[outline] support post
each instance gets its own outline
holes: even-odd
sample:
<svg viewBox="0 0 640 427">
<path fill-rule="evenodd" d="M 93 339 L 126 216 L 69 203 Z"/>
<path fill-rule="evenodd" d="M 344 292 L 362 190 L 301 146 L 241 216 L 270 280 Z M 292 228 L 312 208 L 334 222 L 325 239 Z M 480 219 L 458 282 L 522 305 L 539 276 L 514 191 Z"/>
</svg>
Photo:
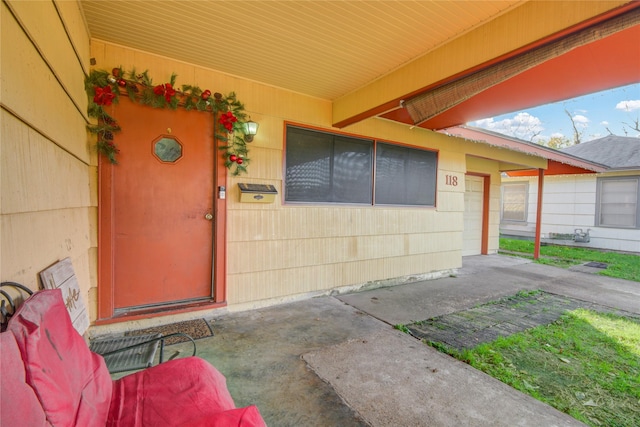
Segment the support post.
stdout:
<svg viewBox="0 0 640 427">
<path fill-rule="evenodd" d="M 540 253 L 541 227 L 542 212 L 543 194 L 544 173 L 544 169 L 538 169 L 538 194 L 537 201 L 536 224 L 535 238 L 534 253 L 534 260 L 539 259 Z"/>
</svg>

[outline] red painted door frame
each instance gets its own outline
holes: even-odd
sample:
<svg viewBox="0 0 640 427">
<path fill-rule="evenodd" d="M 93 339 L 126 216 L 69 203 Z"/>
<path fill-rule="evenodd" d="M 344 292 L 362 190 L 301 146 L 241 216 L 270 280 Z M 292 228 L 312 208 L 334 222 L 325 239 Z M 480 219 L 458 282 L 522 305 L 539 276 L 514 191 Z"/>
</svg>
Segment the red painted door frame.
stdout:
<svg viewBox="0 0 640 427">
<path fill-rule="evenodd" d="M 481 246 L 481 255 L 488 255 L 488 242 L 489 224 L 490 202 L 490 175 L 481 173 L 467 172 L 466 175 L 479 177 L 483 178 L 483 196 L 482 219 Z"/>
<path fill-rule="evenodd" d="M 103 324 L 166 315 L 170 313 L 175 313 L 226 306 L 226 273 L 227 269 L 226 238 L 227 208 L 226 199 L 221 199 L 219 189 L 227 186 L 227 170 L 219 150 L 217 141 L 214 141 L 214 155 L 216 159 L 213 206 L 214 215 L 213 234 L 214 238 L 213 245 L 212 277 L 214 285 L 213 292 L 213 302 L 203 302 L 159 309 L 143 310 L 115 317 L 113 274 L 114 249 L 113 238 L 114 227 L 111 214 L 113 207 L 113 176 L 114 166 L 103 156 L 99 156 L 98 167 L 99 184 L 98 189 L 98 299 L 97 324 Z"/>
</svg>

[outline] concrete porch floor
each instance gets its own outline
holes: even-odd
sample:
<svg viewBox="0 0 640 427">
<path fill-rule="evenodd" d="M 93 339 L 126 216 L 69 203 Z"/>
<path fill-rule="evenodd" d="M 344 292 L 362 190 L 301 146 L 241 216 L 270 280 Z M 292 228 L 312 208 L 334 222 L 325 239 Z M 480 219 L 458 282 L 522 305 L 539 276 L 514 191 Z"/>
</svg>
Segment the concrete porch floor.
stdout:
<svg viewBox="0 0 640 427">
<path fill-rule="evenodd" d="M 457 276 L 343 295 L 321 297 L 247 312 L 231 313 L 211 320 L 215 336 L 197 341 L 199 356 L 209 361 L 226 376 L 229 389 L 238 407 L 256 403 L 269 426 L 447 426 L 570 426 L 582 424 L 572 418 L 505 385 L 496 380 L 421 343 L 410 336 L 393 329 L 392 325 L 420 320 L 461 310 L 524 290 L 537 289 L 640 314 L 640 284 L 591 274 L 535 264 L 521 258 L 492 255 L 465 257 L 462 268 Z"/>
</svg>

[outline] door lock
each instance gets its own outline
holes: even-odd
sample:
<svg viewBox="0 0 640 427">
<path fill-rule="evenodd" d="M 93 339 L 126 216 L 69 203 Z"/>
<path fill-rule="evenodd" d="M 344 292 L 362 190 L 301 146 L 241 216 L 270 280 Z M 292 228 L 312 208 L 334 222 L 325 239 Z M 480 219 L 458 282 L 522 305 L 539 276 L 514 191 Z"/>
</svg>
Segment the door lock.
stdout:
<svg viewBox="0 0 640 427">
<path fill-rule="evenodd" d="M 207 213 L 205 216 L 205 219 L 211 221 L 213 219 L 213 215 L 211 213 Z"/>
</svg>

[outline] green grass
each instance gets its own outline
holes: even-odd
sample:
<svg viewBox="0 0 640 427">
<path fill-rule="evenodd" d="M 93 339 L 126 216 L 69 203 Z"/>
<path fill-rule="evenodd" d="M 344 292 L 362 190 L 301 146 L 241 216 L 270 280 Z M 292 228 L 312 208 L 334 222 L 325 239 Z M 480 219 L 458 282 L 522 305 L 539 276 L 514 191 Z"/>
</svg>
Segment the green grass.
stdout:
<svg viewBox="0 0 640 427">
<path fill-rule="evenodd" d="M 505 297 L 495 301 L 485 302 L 479 303 L 473 307 L 475 308 L 488 305 L 497 304 L 517 300 L 527 299 L 530 297 L 538 296 L 544 292 L 541 290 L 521 290 L 514 295 Z M 516 308 L 521 306 L 524 304 L 531 304 L 535 303 L 535 300 L 528 300 L 528 301 L 516 303 L 513 307 Z"/>
<path fill-rule="evenodd" d="M 539 263 L 553 265 L 563 267 L 567 267 L 588 262 L 603 262 L 608 264 L 607 268 L 602 270 L 599 274 L 618 278 L 640 282 L 640 256 L 636 255 L 601 251 L 590 249 L 551 245 L 549 246 L 541 246 Z M 500 250 L 516 252 L 533 256 L 534 248 L 534 242 L 521 240 L 500 238 Z"/>
<path fill-rule="evenodd" d="M 394 325 L 394 328 L 401 331 L 402 332 L 408 334 L 410 334 L 410 332 L 407 326 L 403 324 L 398 324 Z"/>
<path fill-rule="evenodd" d="M 640 320 L 579 309 L 568 313 L 550 325 L 541 326 L 478 346 L 473 349 L 460 353 L 439 343 L 428 343 L 440 350 L 462 360 L 509 385 L 554 407 L 591 426 L 640 426 Z"/>
</svg>

